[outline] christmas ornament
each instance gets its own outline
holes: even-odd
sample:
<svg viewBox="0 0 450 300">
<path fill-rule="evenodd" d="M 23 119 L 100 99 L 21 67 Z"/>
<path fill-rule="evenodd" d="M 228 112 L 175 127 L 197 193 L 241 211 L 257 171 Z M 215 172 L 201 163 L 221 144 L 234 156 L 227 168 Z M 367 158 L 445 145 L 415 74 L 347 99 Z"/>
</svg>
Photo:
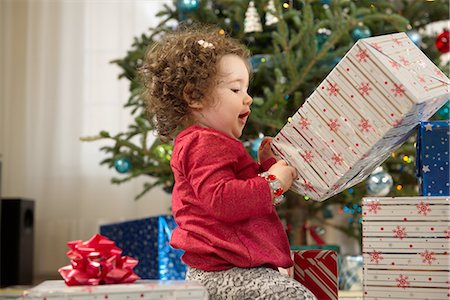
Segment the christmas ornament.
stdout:
<svg viewBox="0 0 450 300">
<path fill-rule="evenodd" d="M 385 171 L 382 167 L 377 167 L 371 174 L 368 178 L 366 182 L 366 187 L 369 194 L 373 196 L 386 196 L 390 191 L 393 185 L 393 180 L 391 175 Z"/>
<path fill-rule="evenodd" d="M 371 36 L 371 32 L 369 28 L 367 26 L 361 25 L 355 28 L 354 28 L 351 34 L 354 41 L 356 41 L 363 38 L 367 38 Z"/>
<path fill-rule="evenodd" d="M 323 5 L 331 5 L 331 2 L 333 1 L 329 0 L 320 0 L 320 3 Z"/>
<path fill-rule="evenodd" d="M 436 114 L 439 119 L 444 120 L 448 120 L 450 116 L 449 114 L 450 110 L 450 99 L 446 104 L 439 109 Z"/>
<path fill-rule="evenodd" d="M 262 26 L 260 18 L 256 9 L 253 1 L 250 1 L 249 5 L 245 14 L 244 27 L 244 31 L 245 33 L 258 32 L 262 32 Z"/>
<path fill-rule="evenodd" d="M 258 156 L 258 151 L 262 141 L 264 137 L 264 136 L 261 132 L 258 137 L 252 141 L 251 146 L 250 153 L 252 157 L 256 159 Z"/>
<path fill-rule="evenodd" d="M 117 172 L 122 173 L 120 174 L 126 173 L 130 171 L 132 167 L 132 164 L 129 158 L 125 157 L 123 157 L 114 161 L 114 166 Z"/>
<path fill-rule="evenodd" d="M 420 34 L 415 30 L 410 30 L 406 32 L 406 33 L 411 40 L 416 46 L 420 46 L 420 45 L 422 41 Z"/>
<path fill-rule="evenodd" d="M 270 26 L 277 23 L 278 22 L 278 18 L 273 14 L 276 12 L 275 6 L 273 0 L 270 0 L 267 7 L 267 10 L 265 18 L 265 24 L 266 26 Z"/>
<path fill-rule="evenodd" d="M 439 52 L 442 53 L 447 53 L 450 51 L 449 42 L 450 37 L 449 32 L 447 29 L 443 29 L 445 30 L 440 34 L 437 37 L 435 41 L 435 45 Z"/>
<path fill-rule="evenodd" d="M 329 219 L 333 218 L 333 214 L 332 210 L 330 206 L 325 206 L 327 207 L 324 207 L 322 211 L 323 217 L 325 219 Z"/>
<path fill-rule="evenodd" d="M 199 0 L 178 0 L 177 7 L 181 12 L 191 12 L 197 10 L 199 7 Z"/>
<path fill-rule="evenodd" d="M 316 35 L 317 48 L 320 50 L 325 43 L 329 38 L 331 34 L 331 30 L 324 28 L 319 28 Z"/>
<path fill-rule="evenodd" d="M 153 154 L 161 160 L 169 162 L 170 161 L 173 149 L 173 146 L 168 144 L 161 144 L 153 148 Z"/>
<path fill-rule="evenodd" d="M 257 72 L 259 68 L 262 65 L 266 65 L 264 66 L 268 67 L 272 66 L 271 56 L 267 54 L 257 54 L 250 57 L 249 60 L 250 63 L 254 72 Z"/>
</svg>

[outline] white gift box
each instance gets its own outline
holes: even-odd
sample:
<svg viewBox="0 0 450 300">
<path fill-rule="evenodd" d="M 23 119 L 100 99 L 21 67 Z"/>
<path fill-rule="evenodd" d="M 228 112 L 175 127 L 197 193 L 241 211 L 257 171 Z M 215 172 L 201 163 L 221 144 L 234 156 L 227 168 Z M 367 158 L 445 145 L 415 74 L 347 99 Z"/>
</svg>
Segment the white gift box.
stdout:
<svg viewBox="0 0 450 300">
<path fill-rule="evenodd" d="M 35 287 L 23 293 L 22 299 L 43 300 L 134 300 L 147 300 L 151 299 L 178 300 L 208 299 L 208 294 L 205 288 L 200 283 L 193 281 L 174 281 L 152 280 L 143 280 L 128 284 L 116 284 L 92 286 L 66 286 L 63 280 L 46 281 Z"/>
<path fill-rule="evenodd" d="M 292 117 L 276 136 L 272 144 L 274 153 L 285 160 L 297 169 L 299 177 L 294 183 L 291 189 L 314 200 L 322 201 L 362 181 L 396 149 L 406 140 L 418 123 L 431 117 L 449 98 L 450 81 L 410 40 L 404 32 L 359 40 Z"/>
<path fill-rule="evenodd" d="M 364 268 L 363 274 L 364 290 L 364 299 L 449 299 L 450 265 L 449 253 L 450 249 L 450 197 L 402 197 L 396 198 L 375 197 L 363 199 L 363 221 L 362 225 Z"/>
</svg>

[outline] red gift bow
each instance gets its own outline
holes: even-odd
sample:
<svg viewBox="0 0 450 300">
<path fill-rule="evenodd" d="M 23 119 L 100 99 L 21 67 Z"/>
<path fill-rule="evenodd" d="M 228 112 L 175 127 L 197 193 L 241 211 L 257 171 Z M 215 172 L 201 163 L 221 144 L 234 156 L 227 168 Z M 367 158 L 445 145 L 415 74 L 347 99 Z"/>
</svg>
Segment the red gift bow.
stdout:
<svg viewBox="0 0 450 300">
<path fill-rule="evenodd" d="M 132 271 L 139 261 L 128 256 L 121 256 L 122 250 L 114 245 L 115 243 L 102 235 L 96 234 L 85 242 L 79 240 L 71 241 L 67 243 L 70 249 L 66 254 L 71 260 L 71 264 L 60 268 L 58 271 L 61 275 L 68 286 L 79 285 L 92 285 L 122 283 L 131 283 L 141 278 Z"/>
</svg>

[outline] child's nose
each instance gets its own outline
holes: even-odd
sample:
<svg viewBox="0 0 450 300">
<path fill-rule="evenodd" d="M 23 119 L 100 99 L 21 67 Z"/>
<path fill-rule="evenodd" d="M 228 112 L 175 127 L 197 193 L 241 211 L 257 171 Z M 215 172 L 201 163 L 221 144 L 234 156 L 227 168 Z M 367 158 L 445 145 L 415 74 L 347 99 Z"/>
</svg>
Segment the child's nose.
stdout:
<svg viewBox="0 0 450 300">
<path fill-rule="evenodd" d="M 244 104 L 250 106 L 252 104 L 253 100 L 251 96 L 247 94 L 246 95 L 246 96 L 244 100 Z"/>
</svg>

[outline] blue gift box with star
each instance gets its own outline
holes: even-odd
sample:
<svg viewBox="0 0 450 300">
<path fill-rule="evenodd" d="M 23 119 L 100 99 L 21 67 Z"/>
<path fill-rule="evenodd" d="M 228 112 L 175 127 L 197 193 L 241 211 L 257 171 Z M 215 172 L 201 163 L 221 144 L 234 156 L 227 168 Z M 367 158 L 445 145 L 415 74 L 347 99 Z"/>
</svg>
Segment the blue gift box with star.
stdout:
<svg viewBox="0 0 450 300">
<path fill-rule="evenodd" d="M 172 248 L 169 244 L 170 238 L 173 230 L 177 225 L 172 216 L 159 216 L 104 225 L 100 226 L 100 234 L 107 237 L 115 242 L 117 247 L 121 248 L 123 251 L 122 255 L 127 255 L 139 260 L 138 264 L 134 269 L 135 273 L 143 279 L 178 280 L 185 280 L 186 266 L 181 260 L 182 250 Z"/>
<path fill-rule="evenodd" d="M 419 179 L 421 195 L 426 196 L 447 196 L 450 194 L 449 165 L 449 139 L 450 135 L 449 126 L 450 120 L 443 121 L 420 122 L 417 138 L 417 153 L 416 168 Z"/>
</svg>

